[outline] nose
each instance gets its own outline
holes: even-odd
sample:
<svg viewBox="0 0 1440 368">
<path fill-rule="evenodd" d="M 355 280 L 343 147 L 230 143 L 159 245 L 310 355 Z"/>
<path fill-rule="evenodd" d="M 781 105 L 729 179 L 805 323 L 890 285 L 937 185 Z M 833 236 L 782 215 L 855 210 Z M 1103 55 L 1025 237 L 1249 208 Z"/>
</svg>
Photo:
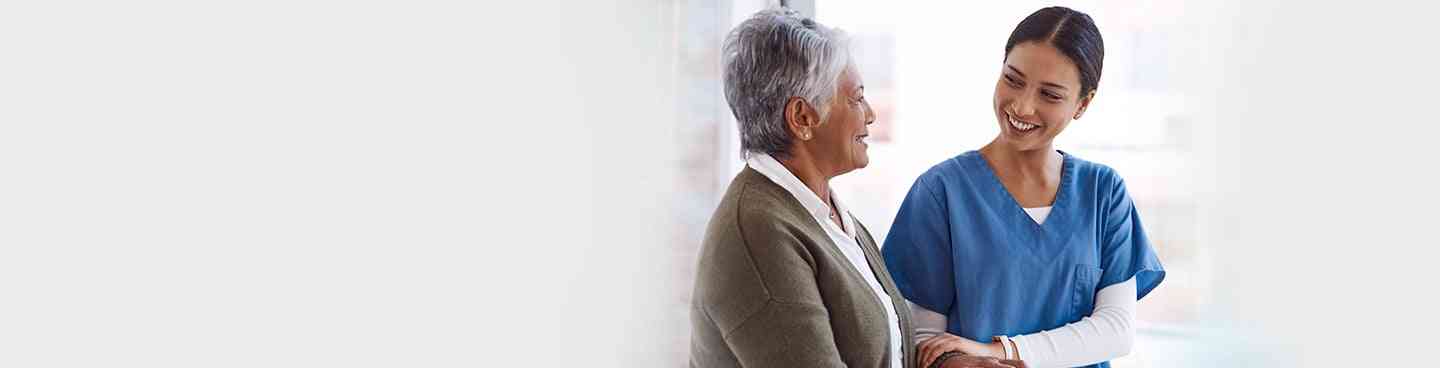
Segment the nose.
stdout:
<svg viewBox="0 0 1440 368">
<path fill-rule="evenodd" d="M 1033 90 L 1019 96 L 1011 105 L 1011 113 L 1016 115 L 1018 117 L 1026 117 L 1033 116 L 1035 112 L 1035 105 L 1033 101 L 1035 93 Z"/>
<path fill-rule="evenodd" d="M 865 125 L 869 125 L 874 123 L 876 119 L 876 115 L 868 100 L 863 102 L 864 112 L 864 121 Z"/>
</svg>

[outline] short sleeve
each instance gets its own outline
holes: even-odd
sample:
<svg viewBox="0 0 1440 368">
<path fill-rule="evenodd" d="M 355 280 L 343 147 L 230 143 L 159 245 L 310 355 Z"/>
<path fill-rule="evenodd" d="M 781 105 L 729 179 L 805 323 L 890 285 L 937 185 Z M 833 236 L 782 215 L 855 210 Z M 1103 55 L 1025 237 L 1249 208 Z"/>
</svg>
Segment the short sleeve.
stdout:
<svg viewBox="0 0 1440 368">
<path fill-rule="evenodd" d="M 882 248 L 882 254 L 898 288 L 906 299 L 926 309 L 944 314 L 949 312 L 955 296 L 948 213 L 942 190 L 936 187 L 936 182 L 926 174 L 917 179 L 902 203 Z"/>
<path fill-rule="evenodd" d="M 1134 278 L 1136 282 L 1137 300 L 1143 298 L 1163 281 L 1165 272 L 1143 228 L 1140 217 L 1122 179 L 1112 171 L 1107 170 L 1109 178 L 1106 195 L 1101 198 L 1105 207 L 1102 225 L 1100 250 L 1102 275 L 1097 290 Z"/>
</svg>

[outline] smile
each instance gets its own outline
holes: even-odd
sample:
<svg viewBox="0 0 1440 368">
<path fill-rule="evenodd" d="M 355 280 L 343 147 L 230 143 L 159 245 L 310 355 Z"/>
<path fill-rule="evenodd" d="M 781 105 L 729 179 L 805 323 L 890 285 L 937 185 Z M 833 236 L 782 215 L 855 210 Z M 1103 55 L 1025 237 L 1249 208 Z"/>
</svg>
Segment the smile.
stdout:
<svg viewBox="0 0 1440 368">
<path fill-rule="evenodd" d="M 1011 127 L 1020 132 L 1028 132 L 1037 128 L 1041 125 L 1026 122 L 1018 120 L 1007 114 L 1006 117 Z"/>
</svg>

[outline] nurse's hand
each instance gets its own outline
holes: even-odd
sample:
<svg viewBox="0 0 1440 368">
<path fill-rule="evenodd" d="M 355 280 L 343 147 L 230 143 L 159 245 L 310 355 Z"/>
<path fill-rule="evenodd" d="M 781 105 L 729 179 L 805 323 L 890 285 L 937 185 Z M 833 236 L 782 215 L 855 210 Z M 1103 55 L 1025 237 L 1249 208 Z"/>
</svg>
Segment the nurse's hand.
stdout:
<svg viewBox="0 0 1440 368">
<path fill-rule="evenodd" d="M 984 344 L 948 333 L 944 333 L 923 341 L 918 347 L 918 355 L 921 359 L 922 367 L 929 367 L 932 362 L 943 353 L 954 350 L 959 351 L 969 356 L 982 357 L 1002 358 L 1004 354 L 1003 347 L 997 344 Z"/>
<path fill-rule="evenodd" d="M 946 359 L 939 368 L 1026 368 L 1026 365 L 1022 362 L 1014 360 L 1003 360 L 991 357 L 981 357 L 975 356 L 961 355 Z"/>
</svg>

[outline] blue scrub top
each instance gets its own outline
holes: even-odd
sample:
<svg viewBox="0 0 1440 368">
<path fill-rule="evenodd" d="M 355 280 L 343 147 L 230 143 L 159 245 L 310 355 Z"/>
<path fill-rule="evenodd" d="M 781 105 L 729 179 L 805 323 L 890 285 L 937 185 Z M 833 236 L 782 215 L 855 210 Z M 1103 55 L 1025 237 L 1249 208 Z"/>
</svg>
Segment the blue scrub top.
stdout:
<svg viewBox="0 0 1440 368">
<path fill-rule="evenodd" d="M 989 342 L 993 336 L 1027 334 L 1062 327 L 1092 314 L 1097 290 L 1135 277 L 1138 301 L 1160 284 L 1165 273 L 1146 236 L 1139 217 L 1121 179 L 1112 168 L 1064 153 L 1061 180 L 1052 210 L 1042 225 L 1035 222 L 1002 185 L 997 175 L 978 151 L 970 151 L 938 164 L 919 177 L 906 196 L 881 251 L 898 288 L 910 302 L 948 316 L 947 332 L 980 342 Z M 1106 362 L 1091 367 L 1109 367 Z"/>
</svg>

